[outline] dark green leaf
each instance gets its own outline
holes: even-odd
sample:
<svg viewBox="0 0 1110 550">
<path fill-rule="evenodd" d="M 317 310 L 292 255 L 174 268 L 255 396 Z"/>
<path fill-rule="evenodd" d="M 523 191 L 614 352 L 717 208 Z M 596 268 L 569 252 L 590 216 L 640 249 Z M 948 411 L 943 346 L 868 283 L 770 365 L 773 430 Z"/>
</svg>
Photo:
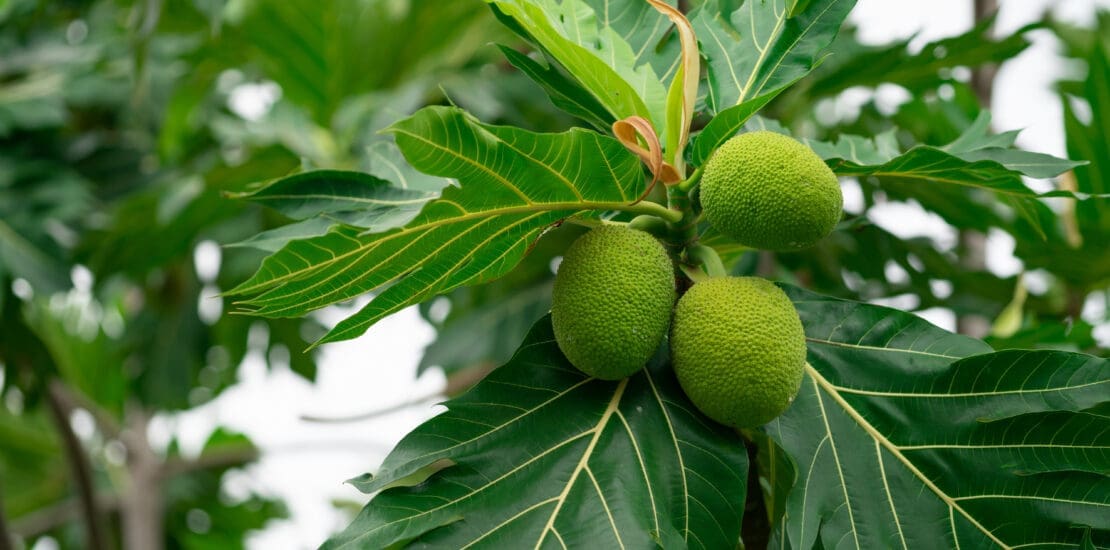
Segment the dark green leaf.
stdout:
<svg viewBox="0 0 1110 550">
<path fill-rule="evenodd" d="M 1078 544 L 1089 526 L 1097 544 L 1105 544 L 1110 526 L 1110 478 L 1106 477 L 1110 456 L 1110 399 L 1110 362 L 1090 356 L 1056 351 L 1008 351 L 993 353 L 984 343 L 941 330 L 912 315 L 896 310 L 821 297 L 798 289 L 788 288 L 806 328 L 809 361 L 801 392 L 786 414 L 768 425 L 768 433 L 795 458 L 799 475 L 788 499 L 785 520 L 778 532 L 779 544 L 798 548 L 847 546 L 860 548 L 977 547 Z"/>
<path fill-rule="evenodd" d="M 588 122 L 598 129 L 607 131 L 614 120 L 613 115 L 586 90 L 561 72 L 554 66 L 545 66 L 532 58 L 511 48 L 499 45 L 507 60 L 541 86 L 547 93 L 554 105 L 570 114 Z"/>
<path fill-rule="evenodd" d="M 302 220 L 322 215 L 330 219 L 374 232 L 379 232 L 404 225 L 413 219 L 427 202 L 436 197 L 435 193 L 410 190 L 395 187 L 389 182 L 364 173 L 333 170 L 319 170 L 294 175 L 277 180 L 257 190 L 237 196 L 272 208 L 293 219 Z"/>
<path fill-rule="evenodd" d="M 586 377 L 567 362 L 555 344 L 548 316 L 536 325 L 511 362 L 495 371 L 465 395 L 446 403 L 448 411 L 417 428 L 397 446 L 374 477 L 356 483 L 366 493 L 386 488 L 372 500 L 348 528 L 325 544 L 325 548 L 384 548 L 394 544 L 462 548 L 471 546 L 518 547 L 734 548 L 738 540 L 746 484 L 747 454 L 738 436 L 699 415 L 685 397 L 665 362 L 658 359 L 637 375 L 615 383 Z M 387 488 L 411 475 L 438 464 L 442 469 L 418 485 Z"/>
</svg>

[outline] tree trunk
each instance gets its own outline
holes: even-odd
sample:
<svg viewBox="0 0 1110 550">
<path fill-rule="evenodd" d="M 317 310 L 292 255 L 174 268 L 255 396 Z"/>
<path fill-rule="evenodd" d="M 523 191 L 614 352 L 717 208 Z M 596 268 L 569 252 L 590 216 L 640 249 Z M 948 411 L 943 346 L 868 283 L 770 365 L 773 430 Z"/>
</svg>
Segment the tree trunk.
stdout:
<svg viewBox="0 0 1110 550">
<path fill-rule="evenodd" d="M 121 503 L 123 546 L 125 550 L 161 550 L 164 546 L 163 523 L 164 516 L 162 462 L 150 447 L 147 435 L 149 420 L 146 411 L 135 403 L 127 409 L 125 443 L 128 451 L 127 466 L 129 478 Z"/>
<path fill-rule="evenodd" d="M 978 231 L 963 229 L 959 236 L 959 250 L 963 268 L 973 271 L 982 271 L 986 269 L 986 236 Z M 990 108 L 993 94 L 993 81 L 998 68 L 992 65 L 982 65 L 972 72 L 971 85 L 983 108 Z M 979 338 L 987 335 L 990 330 L 990 320 L 982 315 L 974 314 L 966 314 L 957 318 L 957 329 L 959 333 Z M 980 23 L 998 10 L 997 0 L 974 0 L 974 24 Z"/>
</svg>

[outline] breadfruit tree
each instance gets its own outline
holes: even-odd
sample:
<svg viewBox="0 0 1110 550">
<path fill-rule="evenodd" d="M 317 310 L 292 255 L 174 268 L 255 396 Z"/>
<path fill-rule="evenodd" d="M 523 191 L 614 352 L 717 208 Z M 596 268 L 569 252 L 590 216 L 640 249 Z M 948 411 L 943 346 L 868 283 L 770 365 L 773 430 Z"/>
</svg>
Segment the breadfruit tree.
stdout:
<svg viewBox="0 0 1110 550">
<path fill-rule="evenodd" d="M 296 317 L 368 294 L 371 299 L 313 345 L 355 338 L 400 309 L 438 301 L 452 307 L 446 317 L 427 313 L 454 348 L 429 350 L 430 366 L 462 371 L 452 352 L 500 365 L 400 442 L 377 471 L 350 482 L 372 497 L 350 525 L 323 545 L 327 548 L 655 548 L 846 548 L 1110 548 L 1110 365 L 1091 344 L 1054 345 L 1050 305 L 1028 297 L 1022 282 L 962 268 L 957 257 L 919 239 L 901 240 L 845 206 L 842 184 L 861 190 L 866 208 L 881 201 L 914 201 L 961 230 L 1010 233 L 1027 264 L 1054 272 L 1075 301 L 1109 280 L 1105 157 L 1090 149 L 1110 114 L 1105 53 L 1094 41 L 1089 80 L 1088 117 L 1067 114 L 1071 161 L 1016 148 L 1016 132 L 991 133 L 989 117 L 952 69 L 1002 60 L 1024 49 L 1026 28 L 1009 38 L 989 38 L 989 19 L 968 33 L 907 54 L 905 44 L 868 48 L 841 29 L 854 1 L 486 0 L 494 15 L 531 48 L 501 47 L 505 59 L 578 123 L 556 134 L 488 123 L 454 105 L 426 106 L 390 125 L 378 143 L 392 160 L 367 172 L 309 171 L 282 178 L 237 197 L 265 204 L 299 223 L 256 237 L 271 252 L 254 275 L 229 292 L 243 312 L 270 318 Z M 891 117 L 868 105 L 853 125 L 813 124 L 814 101 L 854 86 L 874 87 L 887 81 L 915 91 L 946 89 L 907 103 L 919 117 Z M 891 268 L 942 289 L 918 295 L 916 304 L 997 318 L 990 342 L 943 330 L 913 313 L 869 302 L 905 293 Z M 1055 180 L 1056 190 L 1036 192 L 1024 179 Z M 466 294 L 487 286 L 499 289 L 484 303 Z M 492 331 L 491 317 L 530 329 Z M 524 338 L 511 354 L 499 352 L 507 338 Z M 899 128 L 899 120 L 933 120 L 930 125 Z"/>
</svg>

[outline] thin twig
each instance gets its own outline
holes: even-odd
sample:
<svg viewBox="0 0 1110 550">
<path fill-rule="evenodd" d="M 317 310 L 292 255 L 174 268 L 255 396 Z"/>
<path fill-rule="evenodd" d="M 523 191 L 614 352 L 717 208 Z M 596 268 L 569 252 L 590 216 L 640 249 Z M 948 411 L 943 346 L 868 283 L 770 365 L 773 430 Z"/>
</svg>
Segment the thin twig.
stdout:
<svg viewBox="0 0 1110 550">
<path fill-rule="evenodd" d="M 424 404 L 431 400 L 444 397 L 445 387 L 432 392 L 382 408 L 350 415 L 333 417 L 312 415 L 301 415 L 300 420 L 308 422 L 321 423 L 351 423 L 364 421 L 388 415 Z"/>
<path fill-rule="evenodd" d="M 200 470 L 220 469 L 245 465 L 258 459 L 259 455 L 258 449 L 252 446 L 244 446 L 240 448 L 215 451 L 204 454 L 194 459 L 171 458 L 166 460 L 161 470 L 161 475 L 164 479 Z"/>
<path fill-rule="evenodd" d="M 70 422 L 70 416 L 73 411 L 66 399 L 66 392 L 61 381 L 51 379 L 46 394 L 46 401 L 61 438 L 75 482 L 87 535 L 86 545 L 91 550 L 107 550 L 104 515 L 101 511 L 96 497 L 91 463 L 79 439 L 72 429 Z"/>
<path fill-rule="evenodd" d="M 37 510 L 13 520 L 11 524 L 11 532 L 21 537 L 28 539 L 39 536 L 71 522 L 81 514 L 81 503 L 76 499 L 68 499 L 57 504 Z M 120 503 L 119 497 L 112 493 L 104 492 L 96 496 L 99 509 L 109 513 L 119 509 Z"/>
</svg>

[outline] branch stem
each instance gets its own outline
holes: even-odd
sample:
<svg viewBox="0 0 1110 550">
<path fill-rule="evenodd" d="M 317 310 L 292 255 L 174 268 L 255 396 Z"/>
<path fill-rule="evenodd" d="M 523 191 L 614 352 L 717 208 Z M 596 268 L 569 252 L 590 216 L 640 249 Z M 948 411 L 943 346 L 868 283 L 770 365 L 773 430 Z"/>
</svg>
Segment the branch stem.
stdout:
<svg viewBox="0 0 1110 550">
<path fill-rule="evenodd" d="M 69 419 L 74 410 L 67 398 L 69 393 L 59 380 L 50 380 L 46 394 L 46 402 L 61 439 L 73 476 L 87 533 L 86 547 L 92 550 L 106 550 L 105 517 L 101 510 L 96 496 L 91 463 L 79 439 L 73 430 Z"/>
<path fill-rule="evenodd" d="M 645 201 L 630 205 L 619 209 L 628 212 L 638 214 L 647 214 L 656 216 L 672 223 L 679 223 L 683 218 L 685 214 L 681 211 L 676 211 L 672 208 L 668 208 L 655 202 Z"/>
</svg>

